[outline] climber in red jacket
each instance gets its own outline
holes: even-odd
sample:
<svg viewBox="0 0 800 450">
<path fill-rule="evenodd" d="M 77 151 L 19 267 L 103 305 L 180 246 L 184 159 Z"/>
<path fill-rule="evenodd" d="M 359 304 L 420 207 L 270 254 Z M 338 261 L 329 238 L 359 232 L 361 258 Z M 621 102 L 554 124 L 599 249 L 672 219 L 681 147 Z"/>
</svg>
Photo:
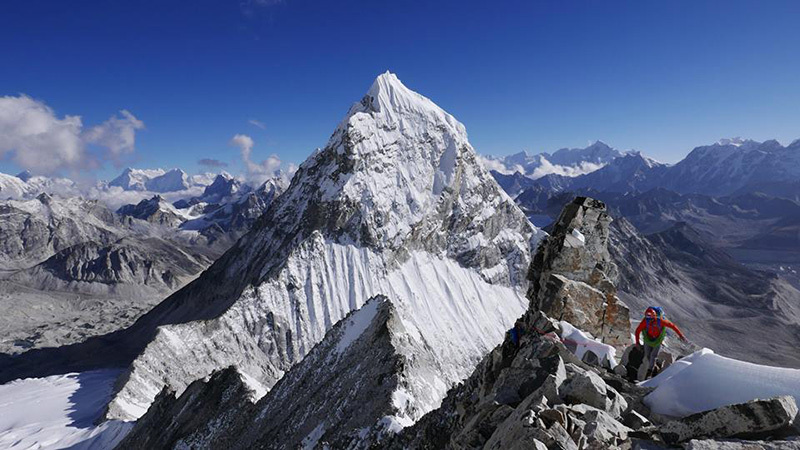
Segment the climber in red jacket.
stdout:
<svg viewBox="0 0 800 450">
<path fill-rule="evenodd" d="M 647 363 L 647 370 L 644 379 L 649 378 L 652 374 L 653 369 L 662 343 L 666 335 L 667 327 L 675 331 L 681 340 L 686 341 L 685 337 L 678 327 L 664 317 L 663 309 L 660 307 L 650 307 L 645 311 L 645 316 L 638 326 L 635 332 L 636 346 L 641 345 L 639 335 L 643 332 L 644 345 L 644 359 Z M 640 379 L 642 378 L 640 370 Z"/>
</svg>

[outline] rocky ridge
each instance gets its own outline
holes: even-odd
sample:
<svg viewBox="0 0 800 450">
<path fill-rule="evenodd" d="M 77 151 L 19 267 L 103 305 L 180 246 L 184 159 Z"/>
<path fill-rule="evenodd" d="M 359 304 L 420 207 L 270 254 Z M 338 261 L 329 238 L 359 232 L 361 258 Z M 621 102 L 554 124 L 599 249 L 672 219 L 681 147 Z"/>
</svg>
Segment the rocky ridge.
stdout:
<svg viewBox="0 0 800 450">
<path fill-rule="evenodd" d="M 781 397 L 728 406 L 678 419 L 671 419 L 651 413 L 644 400 L 650 389 L 631 384 L 623 370 L 621 376 L 607 368 L 591 365 L 578 358 L 567 348 L 563 323 L 553 320 L 537 307 L 542 297 L 542 289 L 532 284 L 531 307 L 517 322 L 518 341 L 507 334 L 505 341 L 484 358 L 467 380 L 449 392 L 440 408 L 428 414 L 414 425 L 403 430 L 392 440 L 392 448 L 413 449 L 536 449 L 665 448 L 669 445 L 684 445 L 688 448 L 724 448 L 731 438 L 782 438 L 799 433 L 796 427 L 797 405 L 792 397 Z M 589 216 L 601 217 L 606 209 L 600 202 L 580 198 L 565 208 L 562 219 L 571 208 L 595 210 Z M 564 239 L 573 234 L 568 221 L 559 220 L 549 239 Z M 793 441 L 776 441 L 773 448 L 793 448 Z M 545 241 L 533 261 L 539 260 L 547 250 Z M 581 273 L 580 265 L 571 265 Z M 608 222 L 602 227 L 608 233 Z"/>
<path fill-rule="evenodd" d="M 532 283 L 530 307 L 516 323 L 517 339 L 508 332 L 504 341 L 483 358 L 468 378 L 450 390 L 439 407 L 407 423 L 397 419 L 415 415 L 401 412 L 420 391 L 410 389 L 408 373 L 423 367 L 436 371 L 428 347 L 402 325 L 403 321 L 388 298 L 377 296 L 333 326 L 307 356 L 290 370 L 272 390 L 258 400 L 260 387 L 234 368 L 220 370 L 207 381 L 197 380 L 180 395 L 166 387 L 119 447 L 206 448 L 322 449 L 326 448 L 469 449 L 596 449 L 665 448 L 673 444 L 695 449 L 717 446 L 756 445 L 764 441 L 744 441 L 740 439 L 787 439 L 770 441 L 767 448 L 792 448 L 797 405 L 791 396 L 727 406 L 674 420 L 651 412 L 644 399 L 652 389 L 637 386 L 616 370 L 594 358 L 576 356 L 567 337 L 568 324 L 551 319 L 537 306 L 546 295 Z M 567 207 L 549 239 L 541 245 L 534 261 L 547 261 L 551 264 L 536 264 L 535 274 L 554 276 L 557 268 L 562 279 L 575 280 L 609 265 L 601 244 L 609 234 L 603 203 L 581 197 Z M 556 246 L 583 226 L 585 246 L 573 247 Z M 577 309 L 589 310 L 585 303 L 569 303 Z M 625 364 L 634 364 L 626 351 Z M 559 264 L 579 260 L 585 264 Z"/>
</svg>

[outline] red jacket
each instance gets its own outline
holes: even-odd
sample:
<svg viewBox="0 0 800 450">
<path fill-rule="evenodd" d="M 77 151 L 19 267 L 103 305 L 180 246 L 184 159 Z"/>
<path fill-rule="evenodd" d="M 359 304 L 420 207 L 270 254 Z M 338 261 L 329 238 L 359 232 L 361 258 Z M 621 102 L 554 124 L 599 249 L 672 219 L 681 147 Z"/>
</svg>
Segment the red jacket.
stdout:
<svg viewBox="0 0 800 450">
<path fill-rule="evenodd" d="M 681 339 L 685 339 L 685 337 L 678 327 L 668 320 L 663 318 L 661 320 L 661 327 L 657 327 L 655 324 L 651 327 L 647 327 L 646 318 L 641 321 L 635 332 L 636 345 L 640 345 L 640 334 L 647 329 L 648 336 L 652 339 L 658 338 L 664 326 L 673 330 L 674 330 Z M 657 319 L 653 319 L 654 321 Z"/>
</svg>

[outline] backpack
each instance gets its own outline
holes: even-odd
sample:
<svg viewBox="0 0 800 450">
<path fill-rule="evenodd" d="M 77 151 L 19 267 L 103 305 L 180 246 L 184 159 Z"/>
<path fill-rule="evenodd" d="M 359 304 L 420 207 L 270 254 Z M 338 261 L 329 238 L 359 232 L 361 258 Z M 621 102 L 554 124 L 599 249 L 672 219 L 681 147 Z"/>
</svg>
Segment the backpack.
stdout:
<svg viewBox="0 0 800 450">
<path fill-rule="evenodd" d="M 662 322 L 665 317 L 662 307 L 649 307 L 648 310 L 653 310 L 655 314 L 655 319 L 646 314 L 645 320 L 647 333 L 646 332 L 646 337 L 650 338 L 650 329 L 658 330 L 660 335 L 663 330 L 663 326 Z"/>
</svg>

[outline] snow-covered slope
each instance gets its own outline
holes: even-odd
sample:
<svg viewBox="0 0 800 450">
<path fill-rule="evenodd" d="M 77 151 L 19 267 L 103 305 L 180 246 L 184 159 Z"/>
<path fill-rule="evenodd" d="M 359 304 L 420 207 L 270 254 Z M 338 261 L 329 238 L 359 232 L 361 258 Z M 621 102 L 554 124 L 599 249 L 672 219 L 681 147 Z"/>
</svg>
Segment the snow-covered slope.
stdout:
<svg viewBox="0 0 800 450">
<path fill-rule="evenodd" d="M 18 177 L 2 173 L 0 173 L 0 199 L 20 199 L 30 194 L 32 190 L 27 184 L 26 182 Z"/>
<path fill-rule="evenodd" d="M 668 178 L 664 179 L 663 186 L 681 193 L 699 193 L 711 195 L 727 195 L 738 193 L 758 191 L 776 196 L 797 199 L 800 194 L 800 139 L 785 147 L 773 139 L 760 143 L 753 140 L 722 140 L 714 145 L 697 147 L 683 160 L 670 169 Z"/>
<path fill-rule="evenodd" d="M 146 190 L 145 184 L 150 180 L 156 177 L 164 175 L 165 171 L 162 169 L 136 169 L 128 167 L 117 177 L 109 182 L 109 186 L 117 186 L 127 190 Z"/>
<path fill-rule="evenodd" d="M 441 397 L 449 385 L 463 378 L 524 308 L 524 278 L 530 259 L 530 245 L 541 236 L 479 163 L 461 124 L 426 98 L 409 90 L 391 73 L 379 76 L 363 99 L 352 107 L 324 149 L 318 150 L 301 165 L 288 190 L 274 201 L 256 227 L 196 281 L 170 298 L 137 324 L 142 328 L 166 323 L 134 361 L 109 409 L 109 417 L 139 417 L 165 384 L 180 392 L 193 381 L 231 364 L 269 388 L 322 338 L 328 328 L 376 294 L 389 296 L 411 328 L 441 360 L 442 369 L 434 382 Z M 421 412 L 436 405 L 419 403 Z"/>
<path fill-rule="evenodd" d="M 52 178 L 40 176 L 31 176 L 30 173 L 24 172 L 16 176 L 0 173 L 0 200 L 21 200 L 34 198 L 41 193 L 58 193 L 65 197 L 79 195 L 79 190 L 75 182 L 65 178 Z"/>
<path fill-rule="evenodd" d="M 101 416 L 105 404 L 112 390 L 112 384 L 119 370 L 101 370 L 91 372 L 66 374 L 40 378 L 18 380 L 0 386 L 0 448 L 9 450 L 46 449 L 69 448 L 74 449 L 111 449 L 124 437 L 133 424 L 120 421 L 107 421 L 97 427 L 93 422 Z"/>
<path fill-rule="evenodd" d="M 720 356 L 708 349 L 703 349 L 677 361 L 656 377 L 641 384 L 656 389 L 645 398 L 645 403 L 656 413 L 676 417 L 680 417 L 728 405 L 746 402 L 755 399 L 765 399 L 783 395 L 791 395 L 800 403 L 800 370 L 754 364 Z"/>
</svg>

